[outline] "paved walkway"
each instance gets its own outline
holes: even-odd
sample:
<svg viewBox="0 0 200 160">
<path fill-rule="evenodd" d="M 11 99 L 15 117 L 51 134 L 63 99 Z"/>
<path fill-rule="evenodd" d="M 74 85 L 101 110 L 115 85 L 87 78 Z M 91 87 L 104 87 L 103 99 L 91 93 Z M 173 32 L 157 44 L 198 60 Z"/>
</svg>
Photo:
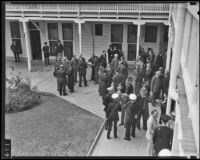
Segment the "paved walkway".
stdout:
<svg viewBox="0 0 200 160">
<path fill-rule="evenodd" d="M 123 140 L 125 132 L 125 128 L 122 126 L 118 128 L 118 138 L 116 139 L 113 138 L 113 133 L 111 133 L 111 139 L 109 140 L 106 139 L 106 131 L 104 130 L 100 137 L 92 154 L 92 156 L 146 156 L 146 150 L 147 142 L 145 136 L 145 131 L 141 130 L 141 131 L 136 130 L 136 138 L 131 140 L 132 141 L 127 141 Z M 56 83 L 56 79 L 53 75 L 54 66 L 53 64 L 47 67 L 45 67 L 43 63 L 33 64 L 32 67 L 33 69 L 31 73 L 28 71 L 26 62 L 20 63 L 14 63 L 11 61 L 6 61 L 6 75 L 9 76 L 9 66 L 15 66 L 16 70 L 22 73 L 23 75 L 30 76 L 33 83 L 38 85 L 39 91 L 48 92 L 58 95 Z M 104 106 L 102 105 L 102 101 L 98 94 L 98 85 L 94 85 L 93 82 L 88 81 L 88 87 L 83 87 L 79 88 L 76 84 L 75 89 L 75 93 L 71 93 L 67 96 L 61 96 L 62 98 L 79 106 L 103 118 L 104 118 L 105 114 L 103 110 Z M 87 79 L 90 79 L 91 74 L 91 70 L 92 69 L 88 68 Z"/>
</svg>

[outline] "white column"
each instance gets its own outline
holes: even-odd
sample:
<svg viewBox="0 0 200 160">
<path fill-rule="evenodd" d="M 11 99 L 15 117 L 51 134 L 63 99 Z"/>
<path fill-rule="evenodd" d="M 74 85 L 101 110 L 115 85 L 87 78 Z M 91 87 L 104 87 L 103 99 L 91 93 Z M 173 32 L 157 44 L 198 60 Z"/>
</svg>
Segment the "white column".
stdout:
<svg viewBox="0 0 200 160">
<path fill-rule="evenodd" d="M 82 54 L 82 38 L 81 27 L 82 27 L 80 22 L 78 23 L 79 37 L 79 54 Z"/>
<path fill-rule="evenodd" d="M 176 36 L 175 34 L 174 50 L 173 53 L 171 69 L 170 74 L 169 91 L 175 89 L 176 87 L 176 81 L 177 77 L 180 67 L 180 63 L 182 47 L 183 38 L 184 28 L 185 21 L 186 9 L 186 4 L 179 3 L 178 5 L 177 3 L 177 16 L 175 26 L 176 24 L 175 29 L 176 29 L 175 32 Z M 169 92 L 168 95 L 168 100 L 167 105 L 166 114 L 170 114 L 171 106 L 171 99 L 172 97 Z"/>
<path fill-rule="evenodd" d="M 140 35 L 141 25 L 142 24 L 138 23 L 137 28 L 137 47 L 136 52 L 137 50 L 136 55 L 136 60 L 138 57 L 139 53 L 139 49 Z"/>
<path fill-rule="evenodd" d="M 166 57 L 167 55 L 166 64 L 166 70 L 168 70 L 169 72 L 170 60 L 171 55 L 172 41 L 172 35 L 171 31 L 172 33 L 171 28 L 172 27 L 170 24 L 168 32 L 168 44 L 167 53 Z"/>
<path fill-rule="evenodd" d="M 30 46 L 30 42 L 28 30 L 27 21 L 24 20 L 23 23 L 24 32 L 25 40 L 26 49 L 27 55 L 28 69 L 31 73 L 31 61 Z"/>
</svg>

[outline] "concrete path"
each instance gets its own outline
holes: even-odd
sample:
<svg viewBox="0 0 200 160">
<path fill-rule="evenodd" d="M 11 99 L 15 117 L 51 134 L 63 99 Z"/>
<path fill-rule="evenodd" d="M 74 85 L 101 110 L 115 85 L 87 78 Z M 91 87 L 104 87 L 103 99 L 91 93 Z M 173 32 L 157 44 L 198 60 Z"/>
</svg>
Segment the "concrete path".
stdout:
<svg viewBox="0 0 200 160">
<path fill-rule="evenodd" d="M 146 156 L 146 150 L 147 142 L 145 136 L 146 132 L 142 130 L 140 131 L 136 130 L 136 138 L 129 141 L 124 141 L 125 128 L 122 126 L 118 128 L 118 138 L 116 139 L 113 138 L 113 133 L 111 133 L 111 139 L 107 141 L 106 135 L 106 131 L 104 130 L 99 139 L 92 153 L 92 156 Z M 54 66 L 53 64 L 47 67 L 45 67 L 43 63 L 40 63 L 32 65 L 33 71 L 30 73 L 27 68 L 27 62 L 19 63 L 14 63 L 11 61 L 6 61 L 6 76 L 9 76 L 9 68 L 11 65 L 15 67 L 17 71 L 21 72 L 25 76 L 30 76 L 32 82 L 38 86 L 39 91 L 48 92 L 58 95 L 56 83 L 56 79 L 53 75 Z M 66 96 L 60 96 L 64 99 L 79 106 L 80 107 L 89 111 L 99 116 L 100 117 L 104 118 L 105 114 L 103 110 L 104 106 L 102 104 L 102 100 L 98 93 L 98 85 L 94 85 L 93 82 L 88 81 L 88 87 L 83 87 L 79 88 L 77 84 L 75 87 L 75 93 L 70 93 Z M 87 73 L 87 78 L 89 81 L 91 74 L 91 70 L 89 66 Z M 132 69 L 129 73 L 133 74 Z M 159 113 L 160 115 L 160 110 L 158 107 Z"/>
</svg>

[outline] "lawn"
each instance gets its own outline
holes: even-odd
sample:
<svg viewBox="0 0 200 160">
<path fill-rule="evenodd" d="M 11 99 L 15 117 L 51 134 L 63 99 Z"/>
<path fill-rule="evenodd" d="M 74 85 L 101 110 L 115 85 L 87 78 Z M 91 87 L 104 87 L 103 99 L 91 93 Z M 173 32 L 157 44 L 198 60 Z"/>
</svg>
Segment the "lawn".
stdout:
<svg viewBox="0 0 200 160">
<path fill-rule="evenodd" d="M 55 96 L 47 96 L 41 95 L 41 104 L 34 107 L 28 110 L 22 112 L 14 113 L 10 113 L 5 115 L 5 138 L 11 139 L 11 150 L 12 156 L 86 156 L 101 126 L 103 122 L 103 119 L 98 117 L 95 115 L 75 105 L 61 99 Z"/>
</svg>

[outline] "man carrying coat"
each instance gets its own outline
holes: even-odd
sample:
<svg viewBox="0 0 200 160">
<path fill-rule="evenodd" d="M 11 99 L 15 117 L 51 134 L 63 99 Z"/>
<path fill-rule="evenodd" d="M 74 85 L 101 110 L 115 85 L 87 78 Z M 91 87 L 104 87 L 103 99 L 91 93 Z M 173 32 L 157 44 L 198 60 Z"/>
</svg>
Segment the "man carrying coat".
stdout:
<svg viewBox="0 0 200 160">
<path fill-rule="evenodd" d="M 119 117 L 118 112 L 121 111 L 121 107 L 119 101 L 118 103 L 118 99 L 119 95 L 117 93 L 113 93 L 115 94 L 112 94 L 112 97 L 114 101 L 110 103 L 108 108 L 106 116 L 107 116 L 108 124 L 107 139 L 110 139 L 110 134 L 112 126 L 113 122 L 114 124 L 114 137 L 117 138 L 117 122 L 119 121 Z"/>
<path fill-rule="evenodd" d="M 125 125 L 124 125 L 126 129 L 125 136 L 124 140 L 128 140 L 129 142 L 131 140 L 130 135 L 131 134 L 134 139 L 135 137 L 135 128 L 137 120 L 138 114 L 138 110 L 139 112 L 138 106 L 136 102 L 136 98 L 137 98 L 135 94 L 130 94 L 129 97 L 130 101 L 129 102 L 126 106 L 126 112 L 125 121 Z M 132 127 L 132 132 L 131 130 Z"/>
</svg>

